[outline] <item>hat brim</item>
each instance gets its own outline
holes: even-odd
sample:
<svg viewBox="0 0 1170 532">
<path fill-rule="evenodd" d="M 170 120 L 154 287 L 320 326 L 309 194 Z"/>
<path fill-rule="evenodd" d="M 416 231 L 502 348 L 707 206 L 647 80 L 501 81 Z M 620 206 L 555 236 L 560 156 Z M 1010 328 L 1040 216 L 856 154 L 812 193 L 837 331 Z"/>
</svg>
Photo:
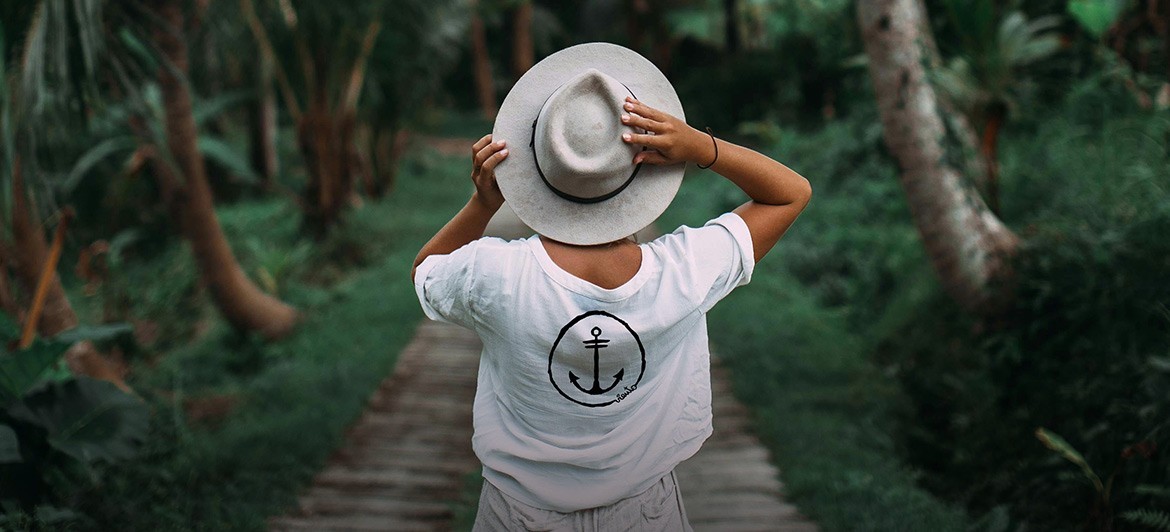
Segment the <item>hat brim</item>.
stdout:
<svg viewBox="0 0 1170 532">
<path fill-rule="evenodd" d="M 600 42 L 577 45 L 558 51 L 536 64 L 516 82 L 501 105 L 492 131 L 493 139 L 507 141 L 510 155 L 495 168 L 496 179 L 505 198 L 520 219 L 535 231 L 555 240 L 575 245 L 590 245 L 614 241 L 631 235 L 652 223 L 669 205 L 678 191 L 685 169 L 685 163 L 670 165 L 643 164 L 636 177 L 621 193 L 608 200 L 587 204 L 577 203 L 561 198 L 547 187 L 537 172 L 534 153 L 530 145 L 533 123 L 547 98 L 561 85 L 587 69 L 594 68 L 620 81 L 643 103 L 684 120 L 685 116 L 678 96 L 668 79 L 654 64 L 636 52 L 621 46 Z"/>
</svg>

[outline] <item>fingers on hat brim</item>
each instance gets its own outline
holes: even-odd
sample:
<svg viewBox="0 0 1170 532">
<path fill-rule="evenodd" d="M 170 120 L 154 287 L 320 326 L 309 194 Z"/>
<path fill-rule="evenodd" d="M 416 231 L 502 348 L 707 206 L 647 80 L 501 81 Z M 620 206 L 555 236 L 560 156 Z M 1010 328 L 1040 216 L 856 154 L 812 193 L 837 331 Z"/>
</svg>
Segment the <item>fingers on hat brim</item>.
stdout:
<svg viewBox="0 0 1170 532">
<path fill-rule="evenodd" d="M 661 122 L 654 121 L 636 114 L 627 113 L 623 122 L 628 125 L 638 127 L 645 130 L 655 132 L 659 132 L 662 124 Z"/>
<path fill-rule="evenodd" d="M 664 142 L 662 138 L 656 135 L 644 134 L 632 134 L 628 133 L 623 136 L 623 140 L 628 143 L 646 146 L 653 148 L 659 148 L 664 146 Z"/>
</svg>

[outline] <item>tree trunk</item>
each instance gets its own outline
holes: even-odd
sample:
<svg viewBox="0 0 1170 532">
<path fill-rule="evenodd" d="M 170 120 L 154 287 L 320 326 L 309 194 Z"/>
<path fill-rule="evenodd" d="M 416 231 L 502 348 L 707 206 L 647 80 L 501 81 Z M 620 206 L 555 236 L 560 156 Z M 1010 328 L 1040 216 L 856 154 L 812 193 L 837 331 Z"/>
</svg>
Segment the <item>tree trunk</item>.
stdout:
<svg viewBox="0 0 1170 532">
<path fill-rule="evenodd" d="M 996 216 L 1000 215 L 999 190 L 998 140 L 1006 115 L 1006 107 L 997 104 L 989 109 L 980 144 L 980 151 L 986 171 L 986 188 L 989 207 Z"/>
<path fill-rule="evenodd" d="M 393 190 L 397 174 L 399 161 L 405 153 L 410 140 L 410 131 L 405 128 L 394 130 L 387 128 L 382 128 L 373 134 L 374 172 L 372 187 L 366 191 L 372 197 L 378 198 L 383 197 Z"/>
<path fill-rule="evenodd" d="M 157 71 L 165 109 L 165 131 L 170 154 L 182 178 L 175 177 L 169 163 L 156 160 L 155 168 L 162 180 L 182 182 L 182 189 L 174 198 L 171 210 L 178 217 L 185 236 L 190 244 L 203 282 L 208 288 L 215 303 L 228 322 L 237 329 L 257 332 L 269 339 L 277 339 L 290 333 L 297 321 L 297 313 L 293 308 L 261 291 L 244 273 L 233 254 L 217 218 L 202 156 L 196 148 L 197 132 L 192 112 L 192 103 L 186 80 L 188 69 L 188 58 L 182 30 L 183 14 L 179 0 L 154 0 L 153 7 L 159 17 L 152 36 L 166 63 Z"/>
<path fill-rule="evenodd" d="M 907 197 L 910 210 L 933 266 L 947 292 L 963 307 L 978 313 L 992 313 L 1010 298 L 1010 259 L 1017 249 L 1018 239 L 987 207 L 980 197 L 963 179 L 962 170 L 955 167 L 954 154 L 964 152 L 963 132 L 953 131 L 955 123 L 946 123 L 935 92 L 927 80 L 926 65 L 932 64 L 936 53 L 922 0 L 863 0 L 858 3 L 858 15 L 886 144 L 901 169 L 900 180 Z"/>
<path fill-rule="evenodd" d="M 738 4 L 737 0 L 723 0 L 725 31 L 725 48 L 727 52 L 732 53 L 738 52 L 740 48 L 740 37 L 738 11 Z"/>
<path fill-rule="evenodd" d="M 279 170 L 279 165 L 276 147 L 277 118 L 278 110 L 272 76 L 272 66 L 270 61 L 261 53 L 257 58 L 258 67 L 256 88 L 257 97 L 250 107 L 249 117 L 250 139 L 250 154 L 252 166 L 258 170 L 264 187 L 269 189 Z"/>
<path fill-rule="evenodd" d="M 514 75 L 518 79 L 534 65 L 534 47 L 531 34 L 533 7 L 532 0 L 526 0 L 515 8 L 513 19 L 513 67 Z"/>
<path fill-rule="evenodd" d="M 49 257 L 49 249 L 35 208 L 29 205 L 19 160 L 15 160 L 12 180 L 12 229 L 15 272 L 26 293 L 33 294 Z M 73 374 L 84 375 L 111 382 L 124 391 L 132 392 L 124 381 L 124 372 L 117 365 L 100 354 L 90 341 L 76 343 L 65 354 L 66 363 Z M 37 329 L 41 336 L 49 337 L 78 326 L 79 321 L 61 284 L 59 276 L 54 272 L 46 293 Z"/>
<path fill-rule="evenodd" d="M 354 190 L 355 151 L 353 139 L 356 122 L 354 115 L 336 113 L 325 107 L 322 102 L 310 103 L 298 127 L 298 139 L 310 181 L 305 191 L 305 228 L 316 237 L 323 237 L 339 220 Z"/>
<path fill-rule="evenodd" d="M 472 13 L 470 27 L 470 36 L 473 60 L 474 76 L 477 90 L 477 94 L 483 115 L 490 120 L 494 120 L 497 110 L 496 98 L 490 58 L 487 50 L 486 33 L 482 20 L 476 11 L 478 2 L 472 0 L 471 5 Z"/>
</svg>

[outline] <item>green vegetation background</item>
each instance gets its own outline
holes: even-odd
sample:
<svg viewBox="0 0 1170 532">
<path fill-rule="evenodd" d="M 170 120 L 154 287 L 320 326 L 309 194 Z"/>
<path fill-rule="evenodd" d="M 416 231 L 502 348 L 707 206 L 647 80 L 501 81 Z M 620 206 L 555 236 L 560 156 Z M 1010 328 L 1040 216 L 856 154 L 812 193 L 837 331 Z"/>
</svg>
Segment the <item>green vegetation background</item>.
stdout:
<svg viewBox="0 0 1170 532">
<path fill-rule="evenodd" d="M 1101 498 L 1074 465 L 1040 445 L 1033 432 L 1044 426 L 1065 437 L 1100 478 L 1113 480 L 1109 502 L 1117 513 L 1170 507 L 1170 455 L 1165 451 L 1170 404 L 1170 111 L 1144 108 L 1134 101 L 1134 73 L 1097 52 L 1082 34 L 1055 60 L 1032 70 L 1038 84 L 1024 96 L 1001 140 L 1003 220 L 1025 240 L 1016 302 L 1000 320 L 987 322 L 965 314 L 944 296 L 926 259 L 881 133 L 865 73 L 850 62 L 861 47 L 855 34 L 823 38 L 853 24 L 851 2 L 833 1 L 773 17 L 786 25 L 771 48 L 713 62 L 710 50 L 685 39 L 676 54 L 676 81 L 692 122 L 759 148 L 807 176 L 815 188 L 812 204 L 744 286 L 710 313 L 711 335 L 719 355 L 732 368 L 736 395 L 751 407 L 760 434 L 775 456 L 791 499 L 826 530 L 1061 530 L 1110 527 L 1146 531 L 1137 519 L 1116 521 L 1097 514 Z M 282 297 L 305 311 L 306 320 L 291 339 L 271 345 L 231 332 L 207 304 L 184 246 L 164 237 L 113 272 L 101 297 L 84 298 L 76 280 L 66 278 L 84 323 L 100 322 L 110 305 L 151 320 L 158 338 L 132 353 L 132 384 L 153 406 L 152 431 L 140 458 L 106 469 L 100 482 L 75 495 L 73 507 L 86 518 L 76 528 L 97 530 L 262 529 L 267 516 L 288 511 L 392 366 L 422 316 L 408 278 L 409 263 L 423 242 L 454 213 L 470 191 L 467 159 L 438 156 L 421 145 L 406 158 L 393 195 L 348 213 L 346 225 L 322 244 L 309 244 L 298 235 L 299 211 L 288 200 L 245 196 L 219 208 L 223 225 L 249 275 L 265 269 Z M 659 226 L 697 225 L 740 204 L 743 194 L 710 172 L 693 172 Z M 933 0 L 936 33 L 946 56 L 960 51 L 961 27 Z M 440 133 L 476 137 L 491 125 L 450 113 Z M 465 500 L 452 502 L 464 523 L 472 513 L 479 477 L 469 471 Z M 141 190 L 106 191 L 91 182 L 77 196 L 138 198 Z M 1062 12 L 1065 1 L 1046 0 L 1023 6 L 1034 15 Z M 454 76 L 447 91 L 471 100 L 467 80 Z M 282 178 L 295 190 L 302 184 L 295 163 Z M 110 214 L 91 204 L 80 216 Z M 696 14 L 682 9 L 671 16 L 684 22 Z"/>
</svg>

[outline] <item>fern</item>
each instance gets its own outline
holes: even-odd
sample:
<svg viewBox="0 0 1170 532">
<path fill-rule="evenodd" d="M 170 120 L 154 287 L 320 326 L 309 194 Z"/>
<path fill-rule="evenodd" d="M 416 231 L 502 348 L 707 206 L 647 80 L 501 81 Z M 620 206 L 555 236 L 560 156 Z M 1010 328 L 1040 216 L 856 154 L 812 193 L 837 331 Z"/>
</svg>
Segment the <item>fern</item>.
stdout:
<svg viewBox="0 0 1170 532">
<path fill-rule="evenodd" d="M 1135 524 L 1141 525 L 1157 532 L 1170 532 L 1170 512 L 1146 509 L 1140 509 L 1138 510 L 1128 511 L 1121 514 L 1122 519 Z"/>
</svg>

